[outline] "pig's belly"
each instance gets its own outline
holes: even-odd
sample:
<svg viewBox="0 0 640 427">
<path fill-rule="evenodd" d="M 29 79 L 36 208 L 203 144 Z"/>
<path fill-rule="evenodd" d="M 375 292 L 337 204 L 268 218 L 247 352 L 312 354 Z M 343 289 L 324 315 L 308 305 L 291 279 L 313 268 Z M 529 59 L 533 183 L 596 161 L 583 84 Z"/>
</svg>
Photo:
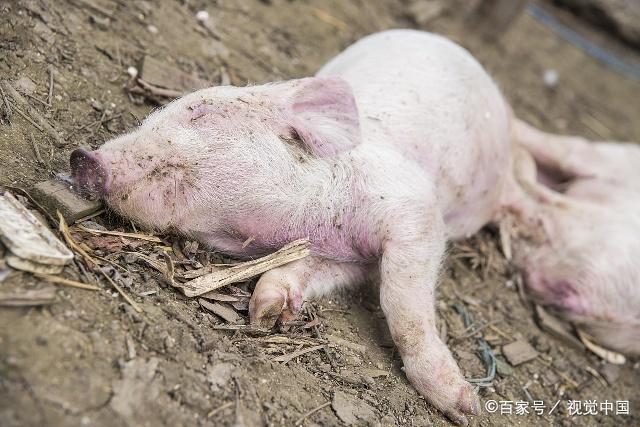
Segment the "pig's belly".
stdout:
<svg viewBox="0 0 640 427">
<path fill-rule="evenodd" d="M 391 30 L 364 38 L 344 51 L 321 69 L 318 75 L 337 75 L 348 81 L 354 92 L 360 116 L 364 144 L 389 144 L 423 168 L 435 182 L 438 200 L 451 238 L 457 238 L 471 235 L 494 217 L 499 206 L 500 195 L 509 169 L 509 130 L 510 112 L 495 84 L 480 65 L 467 51 L 446 39 L 432 34 L 411 30 Z"/>
</svg>

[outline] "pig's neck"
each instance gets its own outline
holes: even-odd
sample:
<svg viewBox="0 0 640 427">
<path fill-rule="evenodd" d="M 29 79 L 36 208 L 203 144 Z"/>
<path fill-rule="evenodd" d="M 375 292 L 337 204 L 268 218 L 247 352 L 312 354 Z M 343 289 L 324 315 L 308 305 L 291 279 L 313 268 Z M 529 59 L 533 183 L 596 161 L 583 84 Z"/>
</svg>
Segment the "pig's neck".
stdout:
<svg viewBox="0 0 640 427">
<path fill-rule="evenodd" d="M 358 152 L 353 150 L 340 155 L 314 160 L 306 164 L 300 164 L 296 172 L 295 180 L 289 180 L 280 202 L 281 207 L 278 222 L 273 227 L 272 233 L 281 244 L 296 238 L 310 237 L 312 252 L 338 260 L 361 261 L 373 258 L 378 251 L 378 244 L 371 230 L 368 205 L 370 197 L 366 185 L 367 174 Z"/>
<path fill-rule="evenodd" d="M 272 252 L 297 239 L 309 237 L 313 253 L 338 260 L 360 261 L 372 258 L 377 249 L 369 230 L 368 219 L 363 204 L 368 196 L 364 188 L 365 177 L 361 169 L 361 162 L 355 154 L 350 152 L 342 155 L 320 158 L 314 158 L 279 169 L 274 164 L 265 170 L 255 170 L 255 177 L 269 177 L 268 180 L 256 178 L 247 180 L 242 188 L 227 200 L 228 208 L 208 217 L 204 222 L 190 223 L 189 218 L 203 218 L 198 215 L 187 215 L 185 227 L 190 235 L 223 252 L 242 257 L 253 257 Z"/>
</svg>

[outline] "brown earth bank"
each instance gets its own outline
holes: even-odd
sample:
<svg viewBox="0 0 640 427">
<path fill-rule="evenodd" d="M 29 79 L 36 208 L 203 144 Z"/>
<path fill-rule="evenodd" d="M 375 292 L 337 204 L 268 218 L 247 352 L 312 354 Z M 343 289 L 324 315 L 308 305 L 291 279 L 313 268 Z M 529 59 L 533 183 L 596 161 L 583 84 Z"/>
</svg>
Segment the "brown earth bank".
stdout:
<svg viewBox="0 0 640 427">
<path fill-rule="evenodd" d="M 229 1 L 21 0 L 0 3 L 0 76 L 21 92 L 28 105 L 15 105 L 4 90 L 0 105 L 0 184 L 26 188 L 67 169 L 69 153 L 80 145 L 95 147 L 114 136 L 132 129 L 163 99 L 188 85 L 229 83 L 241 85 L 310 75 L 335 54 L 364 35 L 387 28 L 412 27 L 442 33 L 470 49 L 496 79 L 518 116 L 546 130 L 604 140 L 640 141 L 640 82 L 611 70 L 558 36 L 526 10 L 500 38 L 487 42 L 468 29 L 468 16 L 474 2 L 452 1 Z M 103 264 L 142 310 L 139 314 L 102 278 L 99 292 L 59 287 L 54 303 L 37 307 L 0 307 L 0 426 L 188 426 L 321 425 L 445 426 L 449 423 L 414 392 L 402 372 L 402 363 L 389 338 L 373 286 L 368 285 L 309 304 L 302 318 L 265 335 L 246 332 L 236 325 L 247 321 L 246 296 L 252 281 L 222 291 L 233 298 L 231 310 L 240 317 L 226 320 L 171 287 L 163 275 L 127 251 L 154 256 L 166 251 L 182 271 L 224 259 L 182 239 L 164 235 L 161 243 L 76 231 L 73 235 L 96 255 L 111 262 Z M 519 292 L 519 275 L 502 255 L 496 230 L 488 229 L 469 239 L 452 245 L 438 293 L 442 332 L 467 378 L 483 378 L 488 372 L 478 338 L 483 337 L 497 360 L 497 373 L 490 385 L 479 389 L 482 401 L 514 401 L 511 416 L 486 411 L 471 421 L 475 425 L 560 425 L 601 426 L 640 425 L 640 363 L 634 358 L 619 368 L 542 330 L 534 320 L 534 309 Z M 618 56 L 638 64 L 638 53 L 565 12 L 543 5 L 563 24 Z M 153 61 L 182 72 L 181 83 L 162 88 L 163 74 L 154 76 L 160 86 L 150 90 L 137 84 L 129 67 L 149 75 Z M 7 294 L 51 286 L 27 273 L 7 272 L 0 263 L 0 291 Z M 513 367 L 502 354 L 503 346 L 518 340 L 529 341 L 537 355 L 531 360 Z M 133 232 L 133 225 L 110 214 L 101 214 L 91 226 Z M 592 401 L 598 404 L 597 415 L 568 415 L 567 400 Z M 81 272 L 77 264 L 65 270 L 63 277 L 86 281 L 97 280 L 90 272 Z M 58 141 L 32 118 L 34 113 L 52 125 L 61 136 Z M 515 415 L 515 401 L 529 401 L 529 415 Z M 548 69 L 557 71 L 557 85 L 545 85 L 543 76 Z M 629 401 L 629 415 L 616 415 L 616 401 Z M 544 415 L 534 413 L 532 401 L 544 401 Z M 613 411 L 604 415 L 599 403 L 613 401 Z M 310 349 L 306 354 L 290 358 L 278 357 Z M 209 12 L 207 21 L 198 20 L 200 10 Z M 474 325 L 464 325 L 464 314 L 470 315 Z"/>
</svg>

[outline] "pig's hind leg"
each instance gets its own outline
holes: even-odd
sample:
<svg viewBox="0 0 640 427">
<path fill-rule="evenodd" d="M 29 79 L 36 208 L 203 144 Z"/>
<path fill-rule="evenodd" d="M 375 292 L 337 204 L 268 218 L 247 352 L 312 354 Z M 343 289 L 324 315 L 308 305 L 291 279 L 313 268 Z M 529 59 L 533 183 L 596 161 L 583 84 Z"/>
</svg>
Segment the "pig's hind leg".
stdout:
<svg viewBox="0 0 640 427">
<path fill-rule="evenodd" d="M 263 274 L 257 284 L 251 299 L 249 310 L 251 323 L 257 325 L 265 327 L 272 327 L 285 309 L 297 314 L 305 300 L 324 294 L 335 288 L 348 286 L 360 283 L 366 280 L 370 269 L 367 265 L 345 262 L 339 262 L 315 256 L 311 256 L 274 269 Z"/>
<path fill-rule="evenodd" d="M 516 119 L 513 123 L 513 135 L 516 143 L 527 150 L 533 157 L 539 166 L 553 179 L 564 180 L 578 178 L 603 178 L 613 180 L 640 180 L 640 148 L 636 145 L 611 142 L 593 142 L 580 137 L 555 135 L 538 130 L 524 122 Z"/>
</svg>

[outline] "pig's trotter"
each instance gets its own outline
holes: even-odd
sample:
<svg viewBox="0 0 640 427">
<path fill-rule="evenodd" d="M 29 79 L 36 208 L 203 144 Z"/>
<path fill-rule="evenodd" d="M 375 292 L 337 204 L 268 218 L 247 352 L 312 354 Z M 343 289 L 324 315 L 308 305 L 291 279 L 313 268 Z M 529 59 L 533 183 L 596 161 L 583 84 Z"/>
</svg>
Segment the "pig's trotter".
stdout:
<svg viewBox="0 0 640 427">
<path fill-rule="evenodd" d="M 251 324 L 263 327 L 269 328 L 273 327 L 287 305 L 288 296 L 290 284 L 277 280 L 272 280 L 270 276 L 275 276 L 272 274 L 268 276 L 266 272 L 258 282 L 250 302 L 249 311 Z"/>
<path fill-rule="evenodd" d="M 412 384 L 430 403 L 444 414 L 453 422 L 459 425 L 466 425 L 468 421 L 465 415 L 478 415 L 480 411 L 479 400 L 474 391 L 473 386 L 464 379 L 448 348 L 444 345 L 434 331 L 425 334 L 424 339 L 427 343 L 419 350 L 419 354 L 403 356 L 404 367 L 407 377 Z"/>
<path fill-rule="evenodd" d="M 312 256 L 274 269 L 264 273 L 258 282 L 251 299 L 249 309 L 251 324 L 269 328 L 273 326 L 286 309 L 295 314 L 299 311 L 304 301 L 314 296 L 323 294 L 334 288 L 358 283 L 366 279 L 368 266 L 354 263 L 339 262 Z"/>
<path fill-rule="evenodd" d="M 412 216 L 405 213 L 402 225 L 391 221 L 387 224 L 388 236 L 384 245 L 380 268 L 381 283 L 380 288 L 381 306 L 386 316 L 391 334 L 402 357 L 406 374 L 411 383 L 427 401 L 459 425 L 466 425 L 468 421 L 466 416 L 479 414 L 479 401 L 470 384 L 466 382 L 446 345 L 439 339 L 435 324 L 435 291 L 439 270 L 445 247 L 444 225 L 439 214 L 431 207 L 427 209 L 431 214 L 422 211 Z"/>
</svg>

